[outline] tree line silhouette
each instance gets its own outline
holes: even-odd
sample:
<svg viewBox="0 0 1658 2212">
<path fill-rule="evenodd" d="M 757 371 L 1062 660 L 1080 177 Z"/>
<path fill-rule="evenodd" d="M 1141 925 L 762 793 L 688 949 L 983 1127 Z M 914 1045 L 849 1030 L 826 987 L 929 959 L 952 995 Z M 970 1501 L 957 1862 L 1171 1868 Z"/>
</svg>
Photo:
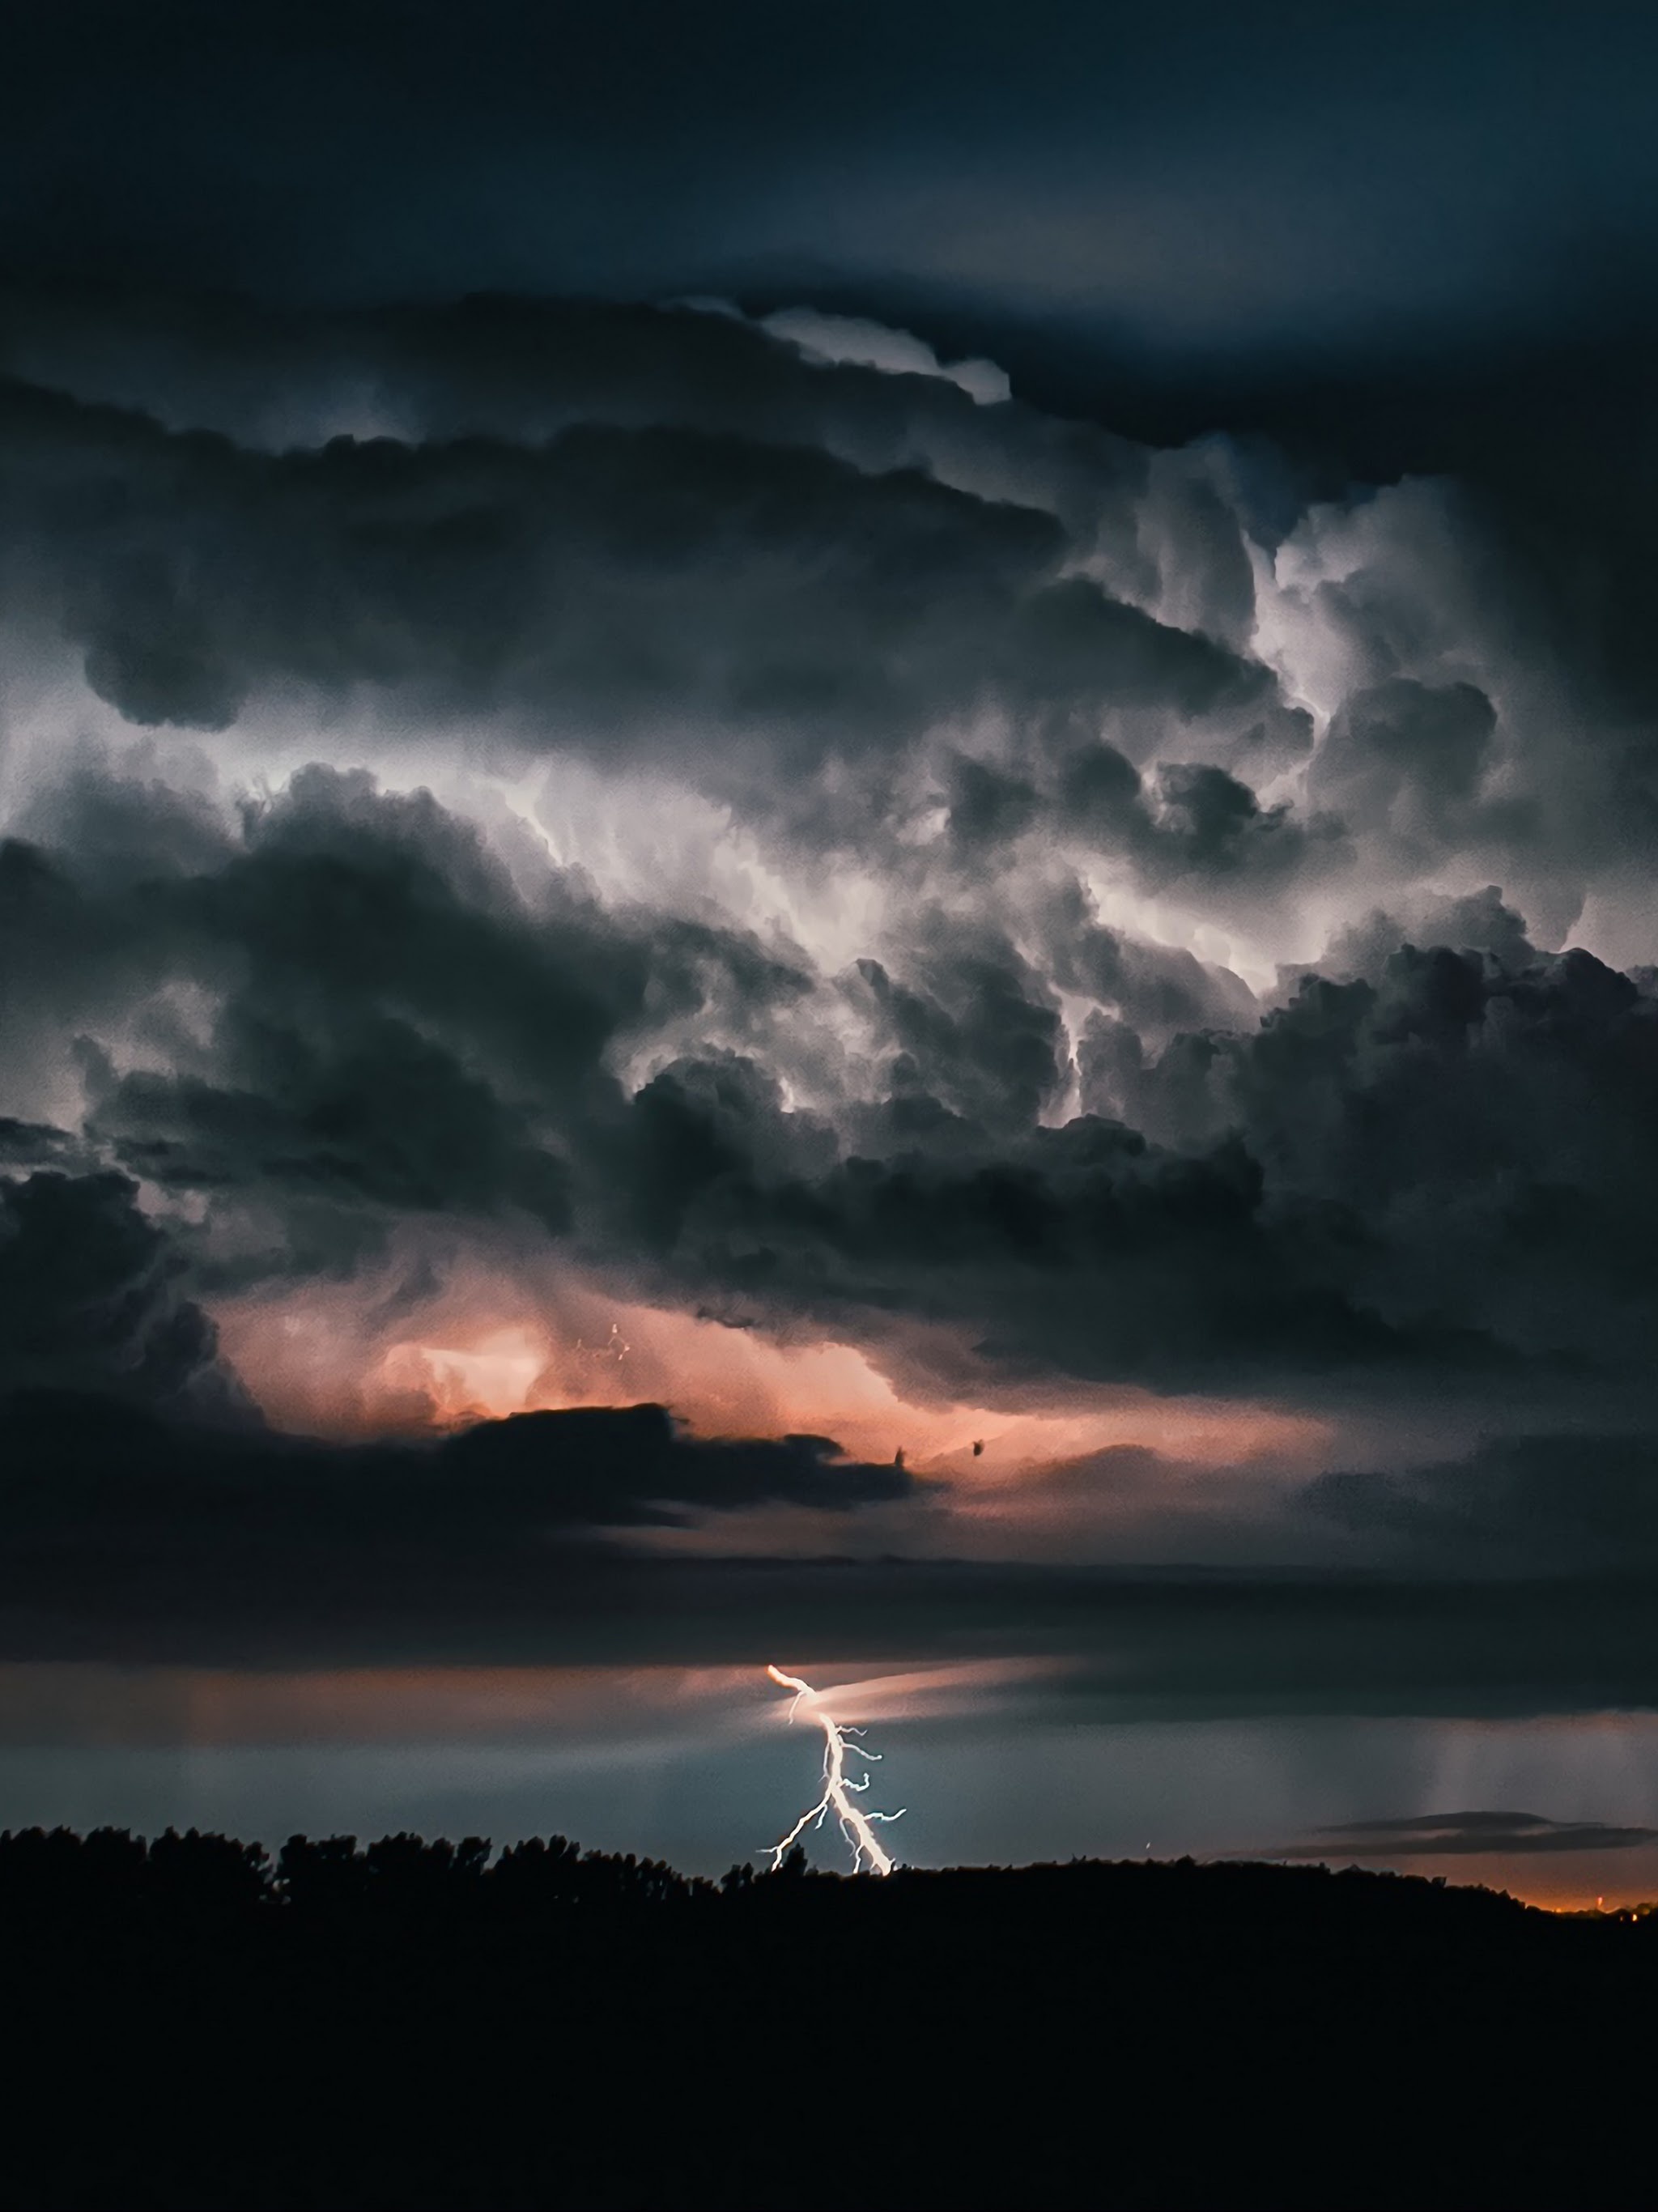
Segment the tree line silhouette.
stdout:
<svg viewBox="0 0 1658 2212">
<path fill-rule="evenodd" d="M 735 1867 L 718 1883 L 552 1837 L 492 1852 L 486 1840 L 291 1838 L 277 1853 L 218 1835 L 28 1830 L 0 1837 L 0 1954 L 14 2031 L 0 2129 L 0 2203 L 20 2207 L 301 2207 L 798 2208 L 1647 2205 L 1652 2194 L 1644 2118 L 1658 1979 L 1658 1914 L 1551 1916 L 1492 1891 L 1322 1866 L 1138 1862 L 896 1872 L 886 1880 L 813 1874 L 798 1851 L 777 1875 Z"/>
</svg>

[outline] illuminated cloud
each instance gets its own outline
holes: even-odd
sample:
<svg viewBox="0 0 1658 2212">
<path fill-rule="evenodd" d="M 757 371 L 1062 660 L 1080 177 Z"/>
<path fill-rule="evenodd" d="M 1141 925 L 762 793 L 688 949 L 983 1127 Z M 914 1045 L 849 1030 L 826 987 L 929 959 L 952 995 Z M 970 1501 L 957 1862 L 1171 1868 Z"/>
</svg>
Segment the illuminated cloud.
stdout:
<svg viewBox="0 0 1658 2212">
<path fill-rule="evenodd" d="M 984 358 L 942 362 L 931 346 L 912 334 L 865 319 L 799 308 L 778 310 L 762 319 L 761 327 L 799 347 L 805 357 L 828 362 L 841 362 L 874 368 L 893 374 L 916 374 L 940 378 L 955 385 L 980 405 L 1000 404 L 1011 397 L 1011 385 L 1005 372 Z"/>
</svg>

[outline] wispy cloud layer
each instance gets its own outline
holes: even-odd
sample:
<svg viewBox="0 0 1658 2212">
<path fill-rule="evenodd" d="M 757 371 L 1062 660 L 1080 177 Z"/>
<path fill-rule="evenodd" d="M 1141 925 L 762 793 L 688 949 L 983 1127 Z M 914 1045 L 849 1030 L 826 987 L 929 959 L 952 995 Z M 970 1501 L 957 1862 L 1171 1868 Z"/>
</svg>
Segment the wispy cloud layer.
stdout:
<svg viewBox="0 0 1658 2212">
<path fill-rule="evenodd" d="M 1589 1822 L 1562 1822 L 1525 1813 L 1476 1811 L 1341 1824 L 1321 1831 L 1302 1842 L 1259 1854 L 1273 1858 L 1307 1858 L 1328 1861 L 1477 1856 L 1487 1857 L 1521 1854 L 1635 1850 L 1658 1844 L 1658 1829 Z"/>
</svg>

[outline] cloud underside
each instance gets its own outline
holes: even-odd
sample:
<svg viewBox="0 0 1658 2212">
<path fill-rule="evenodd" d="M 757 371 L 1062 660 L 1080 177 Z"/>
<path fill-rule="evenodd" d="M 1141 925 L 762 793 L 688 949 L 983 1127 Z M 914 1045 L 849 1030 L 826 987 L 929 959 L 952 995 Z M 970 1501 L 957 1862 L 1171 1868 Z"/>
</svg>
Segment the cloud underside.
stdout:
<svg viewBox="0 0 1658 2212">
<path fill-rule="evenodd" d="M 641 1555 L 585 1520 L 647 1524 L 729 1506 L 741 1492 L 847 1504 L 896 1489 L 894 1470 L 848 1468 L 816 1444 L 750 1445 L 743 1455 L 649 1468 L 645 1485 L 616 1452 L 571 1494 L 569 1462 L 544 1438 L 501 1470 L 435 1455 L 413 1468 L 389 1458 L 210 1467 L 198 1449 L 161 1479 L 138 1472 L 123 1492 L 113 1454 L 78 1475 L 58 1462 L 4 1505 L 0 1590 L 0 1660 L 326 1671 L 363 1667 L 744 1668 L 780 1650 L 803 1672 L 950 1659 L 1029 1662 L 1029 1680 L 995 1693 L 1034 1727 L 1102 1721 L 1419 1717 L 1473 1718 L 1658 1710 L 1658 1643 L 1650 1583 L 1621 1577 L 1481 1583 L 1342 1575 L 1163 1575 L 918 1561 L 682 1559 Z M 1315 1856 L 1370 1847 L 1331 1838 Z"/>
<path fill-rule="evenodd" d="M 658 1407 L 519 1416 L 426 1442 L 328 1444 L 272 1435 L 232 1408 L 209 1424 L 61 1393 L 13 1396 L 0 1426 L 9 1478 L 0 1495 L 0 1659 L 200 1666 L 523 1665 L 745 1666 L 762 1650 L 787 1650 L 803 1668 L 950 1657 L 1031 1662 L 1023 1686 L 1003 1687 L 1034 1720 L 1309 1715 L 1484 1715 L 1658 1709 L 1658 1622 L 1651 1576 L 1605 1559 L 1564 1574 L 1545 1555 L 1501 1578 L 1412 1568 L 1180 1574 L 908 1559 L 685 1559 L 641 1548 L 637 1536 L 758 1506 L 799 1509 L 847 1529 L 858 1511 L 927 1505 L 926 1489 L 902 1466 L 850 1462 L 821 1437 L 719 1443 L 685 1437 Z"/>
</svg>

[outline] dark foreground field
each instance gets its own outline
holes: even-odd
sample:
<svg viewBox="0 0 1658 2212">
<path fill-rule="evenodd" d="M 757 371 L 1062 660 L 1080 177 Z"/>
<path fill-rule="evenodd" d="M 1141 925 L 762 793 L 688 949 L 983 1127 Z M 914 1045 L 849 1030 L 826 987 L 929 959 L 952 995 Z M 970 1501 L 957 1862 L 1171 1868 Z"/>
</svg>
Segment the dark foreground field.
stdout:
<svg viewBox="0 0 1658 2212">
<path fill-rule="evenodd" d="M 274 1868 L 254 1849 L 217 1839 L 32 1833 L 0 1839 L 0 1966 L 13 2034 L 0 2115 L 0 2202 L 13 2207 L 789 2207 L 1649 2206 L 1658 2195 L 1651 2118 L 1658 1918 L 1556 1918 L 1486 1892 L 1323 1869 L 1089 1863 L 847 1880 L 796 1874 L 692 1884 L 663 1866 L 531 1844 L 489 1863 L 482 1844 L 291 1843 Z"/>
</svg>

